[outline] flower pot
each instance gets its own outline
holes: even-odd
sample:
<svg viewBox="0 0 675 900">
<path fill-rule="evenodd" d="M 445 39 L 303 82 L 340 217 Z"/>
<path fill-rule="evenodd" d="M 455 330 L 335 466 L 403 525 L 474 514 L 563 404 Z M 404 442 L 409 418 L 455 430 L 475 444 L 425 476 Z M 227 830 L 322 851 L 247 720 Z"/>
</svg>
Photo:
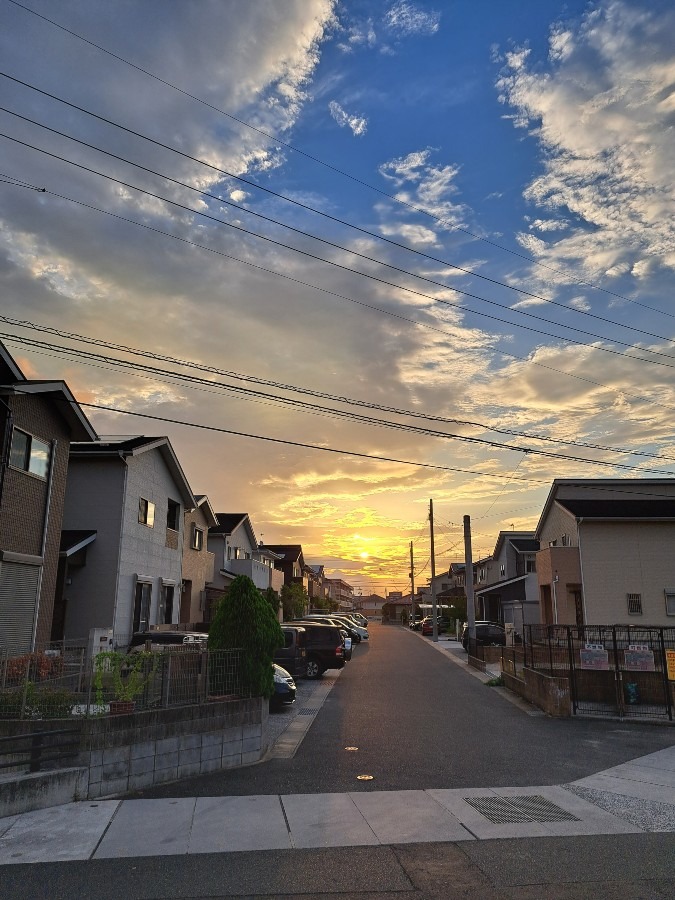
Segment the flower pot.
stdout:
<svg viewBox="0 0 675 900">
<path fill-rule="evenodd" d="M 135 700 L 111 700 L 109 706 L 110 715 L 120 715 L 133 713 L 135 709 Z"/>
</svg>

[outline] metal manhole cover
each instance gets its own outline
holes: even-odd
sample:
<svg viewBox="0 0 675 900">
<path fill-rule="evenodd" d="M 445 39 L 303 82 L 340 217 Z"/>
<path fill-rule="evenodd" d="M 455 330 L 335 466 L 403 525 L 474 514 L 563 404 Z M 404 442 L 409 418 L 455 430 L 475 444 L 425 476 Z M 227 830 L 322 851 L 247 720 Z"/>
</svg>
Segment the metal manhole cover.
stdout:
<svg viewBox="0 0 675 900">
<path fill-rule="evenodd" d="M 569 821 L 580 821 L 578 818 L 540 795 L 533 796 L 495 797 L 484 797 L 464 798 L 465 802 L 471 806 L 479 813 L 494 824 Z"/>
</svg>

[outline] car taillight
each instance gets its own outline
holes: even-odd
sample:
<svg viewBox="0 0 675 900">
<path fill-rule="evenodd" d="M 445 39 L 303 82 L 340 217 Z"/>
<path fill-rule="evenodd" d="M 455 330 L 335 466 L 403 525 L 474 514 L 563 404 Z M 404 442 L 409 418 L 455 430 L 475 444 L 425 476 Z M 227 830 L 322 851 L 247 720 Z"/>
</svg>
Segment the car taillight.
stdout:
<svg viewBox="0 0 675 900">
<path fill-rule="evenodd" d="M 341 644 L 336 647 L 336 656 L 341 657 L 339 656 L 343 656 L 344 652 L 344 649 L 342 644 Z"/>
</svg>

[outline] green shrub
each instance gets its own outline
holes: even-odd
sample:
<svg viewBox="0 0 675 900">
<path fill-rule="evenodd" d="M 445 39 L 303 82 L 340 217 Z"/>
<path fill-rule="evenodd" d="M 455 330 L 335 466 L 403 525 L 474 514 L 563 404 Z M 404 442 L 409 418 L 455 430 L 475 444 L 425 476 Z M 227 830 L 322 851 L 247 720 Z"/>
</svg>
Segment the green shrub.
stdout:
<svg viewBox="0 0 675 900">
<path fill-rule="evenodd" d="M 236 577 L 226 595 L 220 600 L 210 627 L 208 646 L 210 651 L 241 648 L 241 687 L 255 696 L 271 697 L 274 691 L 272 662 L 275 650 L 283 644 L 283 633 L 273 609 L 248 576 Z"/>
</svg>

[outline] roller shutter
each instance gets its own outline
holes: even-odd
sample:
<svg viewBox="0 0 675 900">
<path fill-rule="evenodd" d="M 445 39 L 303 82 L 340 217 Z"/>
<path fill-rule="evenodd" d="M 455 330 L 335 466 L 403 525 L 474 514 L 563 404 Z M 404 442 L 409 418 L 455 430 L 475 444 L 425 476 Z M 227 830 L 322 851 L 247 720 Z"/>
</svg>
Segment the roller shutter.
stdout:
<svg viewBox="0 0 675 900">
<path fill-rule="evenodd" d="M 31 652 L 39 581 L 41 566 L 5 561 L 0 563 L 0 650 L 16 653 Z"/>
</svg>

